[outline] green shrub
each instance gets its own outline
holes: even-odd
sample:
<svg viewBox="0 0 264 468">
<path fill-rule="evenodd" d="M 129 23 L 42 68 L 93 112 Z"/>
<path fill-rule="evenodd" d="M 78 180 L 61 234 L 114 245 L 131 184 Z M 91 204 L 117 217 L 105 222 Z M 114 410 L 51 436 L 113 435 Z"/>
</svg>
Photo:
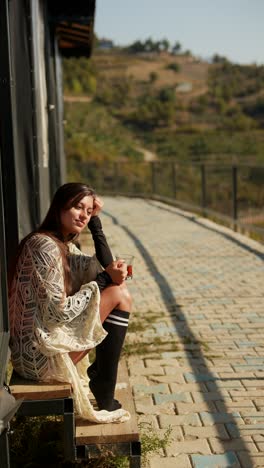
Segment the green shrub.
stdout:
<svg viewBox="0 0 264 468">
<path fill-rule="evenodd" d="M 181 68 L 179 64 L 176 62 L 172 62 L 174 63 L 169 63 L 166 67 L 166 69 L 168 69 L 173 71 L 177 73 L 180 72 Z"/>
<path fill-rule="evenodd" d="M 152 71 L 151 73 L 150 71 L 149 78 L 150 83 L 153 83 L 157 81 L 158 77 L 158 73 L 154 71 Z"/>
</svg>

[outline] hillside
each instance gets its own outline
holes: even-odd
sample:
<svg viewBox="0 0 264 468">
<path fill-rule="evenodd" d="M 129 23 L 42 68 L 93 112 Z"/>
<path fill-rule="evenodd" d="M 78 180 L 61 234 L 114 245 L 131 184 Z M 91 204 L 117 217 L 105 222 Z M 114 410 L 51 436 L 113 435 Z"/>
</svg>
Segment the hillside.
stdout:
<svg viewBox="0 0 264 468">
<path fill-rule="evenodd" d="M 105 52 L 96 50 L 91 60 L 73 59 L 64 61 L 65 117 L 67 121 L 66 132 L 66 151 L 70 147 L 75 155 L 80 153 L 80 145 L 75 142 L 82 141 L 82 158 L 90 157 L 102 159 L 127 158 L 143 159 L 145 150 L 150 151 L 160 157 L 173 157 L 179 159 L 233 158 L 234 157 L 252 161 L 264 161 L 264 135 L 263 131 L 264 115 L 264 66 L 241 66 L 230 63 L 225 60 L 210 64 L 193 58 L 191 54 L 183 55 L 172 55 L 166 52 L 133 54 L 117 49 Z M 79 150 L 74 151 L 74 144 Z M 82 101 L 78 103 L 78 95 Z"/>
<path fill-rule="evenodd" d="M 176 58 L 168 53 L 154 54 L 139 54 L 135 55 L 122 53 L 117 53 L 107 54 L 98 53 L 93 56 L 93 61 L 97 70 L 109 79 L 114 79 L 122 77 L 126 79 L 131 79 L 138 83 L 143 82 L 149 82 L 152 73 L 158 74 L 153 84 L 155 88 L 160 88 L 166 86 L 174 86 L 186 82 L 190 82 L 195 90 L 199 94 L 207 91 L 208 68 L 208 64 L 195 59 L 189 56 L 180 56 Z M 179 68 L 177 73 L 169 66 L 178 64 Z"/>
</svg>

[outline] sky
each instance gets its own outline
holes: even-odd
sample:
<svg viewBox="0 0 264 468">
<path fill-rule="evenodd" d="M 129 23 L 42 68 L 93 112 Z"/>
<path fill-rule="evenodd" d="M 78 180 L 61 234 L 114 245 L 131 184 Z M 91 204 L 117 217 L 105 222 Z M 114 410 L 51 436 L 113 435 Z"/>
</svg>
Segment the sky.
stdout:
<svg viewBox="0 0 264 468">
<path fill-rule="evenodd" d="M 194 56 L 209 60 L 216 53 L 227 58 L 234 63 L 247 64 L 257 63 L 259 65 L 264 64 L 264 0 L 96 0 L 95 31 L 98 36 L 113 40 L 116 45 L 124 46 L 132 43 L 137 40 L 145 40 L 149 37 L 156 41 L 166 37 L 172 45 L 179 41 L 183 50 L 190 50 Z"/>
</svg>

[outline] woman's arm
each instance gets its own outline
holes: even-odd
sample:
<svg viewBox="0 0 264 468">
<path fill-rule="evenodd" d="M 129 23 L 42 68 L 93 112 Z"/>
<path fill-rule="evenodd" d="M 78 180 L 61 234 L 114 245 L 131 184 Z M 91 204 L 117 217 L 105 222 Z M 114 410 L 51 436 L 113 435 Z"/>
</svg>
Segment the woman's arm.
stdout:
<svg viewBox="0 0 264 468">
<path fill-rule="evenodd" d="M 95 248 L 96 256 L 101 265 L 105 268 L 113 261 L 113 257 L 102 228 L 101 219 L 97 216 L 92 216 L 88 224 L 88 228 L 90 229 L 93 239 Z"/>
<path fill-rule="evenodd" d="M 95 249 L 97 258 L 101 265 L 105 268 L 113 262 L 113 257 L 105 236 L 102 227 L 101 221 L 98 216 L 102 209 L 104 204 L 100 198 L 96 196 L 94 200 L 92 216 L 88 224 L 88 227 L 91 231 L 94 242 Z"/>
</svg>

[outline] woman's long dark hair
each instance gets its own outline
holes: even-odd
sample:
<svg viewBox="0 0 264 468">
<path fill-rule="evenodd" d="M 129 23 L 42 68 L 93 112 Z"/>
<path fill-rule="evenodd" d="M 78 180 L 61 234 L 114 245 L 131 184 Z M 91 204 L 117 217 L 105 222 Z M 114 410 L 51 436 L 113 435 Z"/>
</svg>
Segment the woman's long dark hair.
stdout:
<svg viewBox="0 0 264 468">
<path fill-rule="evenodd" d="M 53 234 L 57 238 L 62 241 L 65 241 L 62 236 L 61 215 L 62 210 L 69 209 L 77 205 L 82 198 L 86 196 L 90 196 L 95 197 L 95 191 L 89 187 L 85 184 L 72 182 L 62 185 L 56 192 L 54 196 L 49 209 L 45 218 L 37 230 L 37 232 L 49 232 Z"/>
<path fill-rule="evenodd" d="M 61 252 L 64 274 L 64 280 L 66 293 L 67 295 L 71 293 L 71 283 L 69 267 L 67 260 L 67 253 L 68 251 L 66 242 L 76 237 L 74 234 L 71 238 L 65 239 L 63 238 L 61 221 L 61 214 L 62 210 L 69 209 L 77 205 L 82 198 L 86 196 L 90 196 L 95 197 L 95 191 L 84 183 L 71 182 L 73 183 L 67 183 L 61 186 L 56 192 L 53 198 L 49 209 L 45 218 L 39 227 L 28 235 L 20 242 L 13 268 L 11 266 L 9 285 L 13 278 L 18 259 L 27 240 L 33 235 L 37 233 L 42 233 L 51 237 L 57 244 Z"/>
</svg>

